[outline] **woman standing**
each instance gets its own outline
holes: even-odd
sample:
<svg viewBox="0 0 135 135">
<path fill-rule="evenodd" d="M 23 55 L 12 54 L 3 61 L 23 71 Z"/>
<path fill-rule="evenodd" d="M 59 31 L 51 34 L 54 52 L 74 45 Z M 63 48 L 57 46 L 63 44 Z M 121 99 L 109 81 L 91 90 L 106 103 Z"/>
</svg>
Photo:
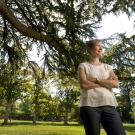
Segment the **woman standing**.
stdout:
<svg viewBox="0 0 135 135">
<path fill-rule="evenodd" d="M 100 61 L 100 58 L 102 54 L 102 44 L 100 40 L 96 39 L 92 40 L 87 43 L 87 47 L 89 55 L 89 61 L 85 62 L 79 64 L 78 69 L 78 74 L 81 91 L 80 104 L 80 116 L 83 122 L 85 130 L 86 135 L 100 135 L 100 122 L 108 135 L 125 135 L 125 131 L 123 127 L 122 122 L 116 108 L 118 105 L 112 89 L 118 87 L 119 83 L 118 79 L 114 72 L 113 71 L 111 66 Z"/>
</svg>

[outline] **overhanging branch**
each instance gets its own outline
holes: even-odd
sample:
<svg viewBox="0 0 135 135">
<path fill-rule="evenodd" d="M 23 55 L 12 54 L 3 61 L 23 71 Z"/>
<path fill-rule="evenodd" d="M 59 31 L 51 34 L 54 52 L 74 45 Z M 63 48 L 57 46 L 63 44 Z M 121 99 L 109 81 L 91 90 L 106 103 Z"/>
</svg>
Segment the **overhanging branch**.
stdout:
<svg viewBox="0 0 135 135">
<path fill-rule="evenodd" d="M 28 27 L 19 21 L 10 10 L 7 6 L 3 0 L 0 0 L 0 13 L 12 26 L 13 27 L 18 31 L 25 36 L 41 41 L 47 43 L 49 45 L 54 47 L 57 51 L 62 52 L 63 52 L 64 46 L 62 43 L 60 38 L 56 38 L 48 36 L 33 30 L 32 28 Z"/>
</svg>

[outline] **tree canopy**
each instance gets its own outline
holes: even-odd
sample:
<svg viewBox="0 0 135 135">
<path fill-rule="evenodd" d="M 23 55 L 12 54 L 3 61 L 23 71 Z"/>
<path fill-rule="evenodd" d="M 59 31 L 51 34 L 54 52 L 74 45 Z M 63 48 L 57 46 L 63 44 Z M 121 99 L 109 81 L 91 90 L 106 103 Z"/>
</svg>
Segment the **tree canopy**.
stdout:
<svg viewBox="0 0 135 135">
<path fill-rule="evenodd" d="M 52 0 L 54 1 L 49 0 L 43 1 L 45 0 L 28 0 L 30 1 L 24 0 L 20 1 L 14 0 L 0 0 L 0 12 L 2 16 L 1 20 L 5 19 L 14 31 L 15 33 L 19 33 L 20 36 L 24 36 L 30 40 L 39 41 L 39 44 L 45 48 L 45 64 L 49 69 L 54 70 L 60 71 L 67 72 L 71 75 L 76 72 L 77 67 L 79 62 L 86 58 L 85 49 L 85 44 L 84 39 L 90 39 L 96 36 L 95 32 L 101 19 L 104 14 L 113 12 L 113 13 L 117 14 L 121 11 L 127 13 L 129 16 L 135 10 L 134 5 L 134 1 L 120 0 L 113 1 L 107 0 L 99 1 L 101 0 Z M 1 26 L 3 28 L 5 23 L 2 21 Z M 84 54 L 81 53 L 84 52 Z"/>
</svg>

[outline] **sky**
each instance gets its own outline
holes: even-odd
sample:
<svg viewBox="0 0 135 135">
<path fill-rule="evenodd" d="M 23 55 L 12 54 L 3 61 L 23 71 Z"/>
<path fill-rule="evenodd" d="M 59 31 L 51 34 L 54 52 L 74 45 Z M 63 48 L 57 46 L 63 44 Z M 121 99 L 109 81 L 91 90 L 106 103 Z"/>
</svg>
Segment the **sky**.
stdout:
<svg viewBox="0 0 135 135">
<path fill-rule="evenodd" d="M 103 17 L 102 21 L 100 25 L 102 26 L 97 32 L 97 34 L 96 32 L 98 38 L 100 39 L 105 38 L 107 38 L 116 33 L 125 33 L 125 31 L 127 36 L 132 36 L 130 35 L 135 34 L 134 22 L 135 20 L 134 16 L 130 17 L 132 18 L 127 18 L 129 17 L 125 14 L 121 14 L 117 16 L 113 14 L 109 14 L 104 16 Z"/>
</svg>

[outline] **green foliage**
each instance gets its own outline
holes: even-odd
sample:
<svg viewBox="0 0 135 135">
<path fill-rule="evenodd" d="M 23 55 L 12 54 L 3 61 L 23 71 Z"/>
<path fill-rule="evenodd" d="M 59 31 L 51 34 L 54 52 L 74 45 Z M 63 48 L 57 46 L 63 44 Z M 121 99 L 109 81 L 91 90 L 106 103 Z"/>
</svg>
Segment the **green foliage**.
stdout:
<svg viewBox="0 0 135 135">
<path fill-rule="evenodd" d="M 119 34 L 121 35 L 117 35 L 117 39 L 114 40 L 114 43 L 112 43 L 112 41 L 107 45 L 111 45 L 109 46 L 111 47 L 107 46 L 107 50 L 103 59 L 104 59 L 105 62 L 111 64 L 114 68 L 114 70 L 118 77 L 120 81 L 120 87 L 119 87 L 121 91 L 120 96 L 118 99 L 119 101 L 119 105 L 122 110 L 121 111 L 123 120 L 130 122 L 133 122 L 133 120 L 131 117 L 130 113 L 132 106 L 132 100 L 130 96 L 130 93 L 134 90 L 135 86 L 134 84 L 135 84 L 134 78 L 135 78 L 133 75 L 135 72 L 135 67 L 134 69 L 135 63 L 134 64 L 135 49 L 134 38 L 126 38 L 124 34 Z M 125 108 L 127 109 L 124 109 Z"/>
<path fill-rule="evenodd" d="M 25 98 L 20 102 L 22 103 L 19 103 L 19 108 L 18 108 L 19 110 L 20 111 L 16 113 L 23 114 L 29 116 L 31 116 L 32 112 L 31 114 L 31 100 L 27 97 Z"/>
<path fill-rule="evenodd" d="M 23 77 L 20 71 L 16 71 L 16 74 L 13 74 L 12 71 L 12 66 L 11 68 L 10 64 L 3 64 L 2 66 L 1 64 L 1 68 L 0 79 L 1 77 L 0 85 L 3 90 L 2 91 L 0 94 L 1 94 L 1 98 L 2 96 L 5 100 L 13 102 L 20 98 L 21 98 L 21 93 L 25 91 L 26 91 L 27 87 L 26 85 L 27 85 L 28 80 L 24 78 Z"/>
</svg>

